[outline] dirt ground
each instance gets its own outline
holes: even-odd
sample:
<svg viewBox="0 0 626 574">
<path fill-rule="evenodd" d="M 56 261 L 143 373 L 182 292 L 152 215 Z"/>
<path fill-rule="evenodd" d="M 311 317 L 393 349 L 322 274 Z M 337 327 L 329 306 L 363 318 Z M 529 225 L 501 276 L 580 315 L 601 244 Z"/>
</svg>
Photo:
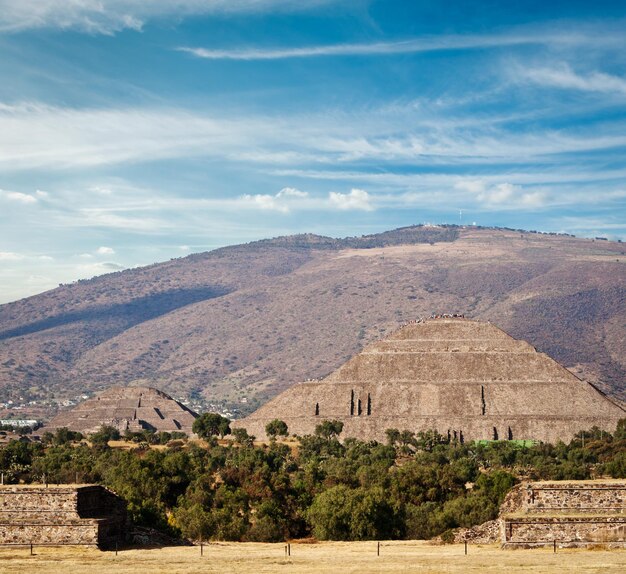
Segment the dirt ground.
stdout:
<svg viewBox="0 0 626 574">
<path fill-rule="evenodd" d="M 172 547 L 157 549 L 136 549 L 113 552 L 102 552 L 94 548 L 78 547 L 36 547 L 31 557 L 29 548 L 0 548 L 0 573 L 36 572 L 40 574 L 72 574 L 76 573 L 103 574 L 159 574 L 232 573 L 255 574 L 284 572 L 300 574 L 334 572 L 363 574 L 380 573 L 415 572 L 432 574 L 501 573 L 511 574 L 522 573 L 626 573 L 626 550 L 580 549 L 558 549 L 555 555 L 552 548 L 525 550 L 502 550 L 496 545 L 469 546 L 466 557 L 463 545 L 436 546 L 422 541 L 395 541 L 381 543 L 379 557 L 376 542 L 341 543 L 335 542 L 310 544 L 291 543 L 291 557 L 285 556 L 285 544 L 235 543 L 214 543 L 204 546 L 202 557 L 199 547 Z"/>
</svg>

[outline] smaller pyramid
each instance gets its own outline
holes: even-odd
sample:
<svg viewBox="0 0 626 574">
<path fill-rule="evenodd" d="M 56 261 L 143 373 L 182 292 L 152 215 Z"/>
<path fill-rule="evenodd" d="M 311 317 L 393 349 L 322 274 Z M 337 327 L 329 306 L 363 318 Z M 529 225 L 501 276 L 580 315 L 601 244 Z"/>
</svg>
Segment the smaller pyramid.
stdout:
<svg viewBox="0 0 626 574">
<path fill-rule="evenodd" d="M 192 433 L 192 424 L 199 415 L 157 388 L 146 387 L 113 387 L 92 398 L 87 400 L 70 410 L 57 415 L 44 429 L 51 431 L 64 427 L 85 434 L 96 432 L 102 425 L 111 426 L 123 433 L 127 431 L 138 432 L 145 430 Z"/>
<path fill-rule="evenodd" d="M 385 430 L 392 428 L 416 432 L 433 430 L 460 442 L 475 440 L 514 440 L 569 441 L 576 432 L 596 426 L 613 433 L 619 420 L 626 417 L 626 412 L 592 385 L 581 380 L 550 357 L 538 351 L 527 342 L 514 339 L 493 324 L 461 318 L 435 318 L 410 323 L 386 338 L 370 345 L 323 380 L 296 384 L 236 424 L 259 438 L 264 437 L 266 423 L 277 418 L 286 422 L 291 434 L 311 434 L 322 420 L 336 419 L 344 423 L 343 437 L 385 441 Z"/>
</svg>

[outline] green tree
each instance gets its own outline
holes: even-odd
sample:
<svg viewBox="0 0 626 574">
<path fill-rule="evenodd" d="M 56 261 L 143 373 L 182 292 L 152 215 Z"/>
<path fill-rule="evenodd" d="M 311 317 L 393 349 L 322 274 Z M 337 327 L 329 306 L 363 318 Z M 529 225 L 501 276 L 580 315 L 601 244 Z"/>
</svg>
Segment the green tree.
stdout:
<svg viewBox="0 0 626 574">
<path fill-rule="evenodd" d="M 404 454 L 409 454 L 414 451 L 417 446 L 417 444 L 414 432 L 407 430 L 403 430 L 400 434 L 398 441 L 401 445 L 400 451 Z"/>
<path fill-rule="evenodd" d="M 475 484 L 475 489 L 477 493 L 485 496 L 494 501 L 499 506 L 503 502 L 505 497 L 508 492 L 518 481 L 512 474 L 502 470 L 496 470 L 488 474 L 484 473 L 479 474 Z"/>
<path fill-rule="evenodd" d="M 333 540 L 360 540 L 385 539 L 402 536 L 403 526 L 400 516 L 396 514 L 384 489 L 377 487 L 370 489 L 360 488 L 352 489 L 343 485 L 338 485 L 323 492 L 316 496 L 307 513 L 307 518 L 312 527 L 313 533 L 318 539 Z"/>
<path fill-rule="evenodd" d="M 284 437 L 288 436 L 288 428 L 287 424 L 283 421 L 279 419 L 274 419 L 268 423 L 265 427 L 266 434 L 271 438 L 275 439 L 278 435 Z"/>
<path fill-rule="evenodd" d="M 192 426 L 192 431 L 202 438 L 208 439 L 210 437 L 219 435 L 222 438 L 231 433 L 230 424 L 230 420 L 216 413 L 204 413 L 195 420 Z"/>
<path fill-rule="evenodd" d="M 119 430 L 111 426 L 104 425 L 95 433 L 90 435 L 89 438 L 91 442 L 94 446 L 103 447 L 107 447 L 110 440 L 119 440 L 121 436 Z"/>
<path fill-rule="evenodd" d="M 616 454 L 614 458 L 610 462 L 605 465 L 605 472 L 609 475 L 614 478 L 626 478 L 626 450 Z"/>
<path fill-rule="evenodd" d="M 180 530 L 183 536 L 192 540 L 206 540 L 212 535 L 215 529 L 214 521 L 210 513 L 205 510 L 202 505 L 197 503 L 187 507 L 177 507 L 174 512 L 175 524 Z"/>
<path fill-rule="evenodd" d="M 393 446 L 399 442 L 400 438 L 400 434 L 401 434 L 399 430 L 395 428 L 388 428 L 390 429 L 386 429 L 385 434 L 387 439 L 387 443 L 391 446 Z"/>
<path fill-rule="evenodd" d="M 437 445 L 443 444 L 447 442 L 441 434 L 434 430 L 430 430 L 426 431 L 422 431 L 418 433 L 415 444 L 417 447 L 427 451 L 432 452 Z"/>
<path fill-rule="evenodd" d="M 56 445 L 61 445 L 66 444 L 70 442 L 78 441 L 82 440 L 83 436 L 80 432 L 75 432 L 70 430 L 66 427 L 59 427 L 56 431 L 51 441 Z M 46 440 L 50 439 L 45 432 L 46 436 Z"/>
<path fill-rule="evenodd" d="M 312 528 L 313 535 L 320 540 L 351 540 L 351 518 L 354 508 L 354 501 L 351 489 L 343 485 L 338 485 L 323 492 L 315 497 L 307 513 L 307 519 Z"/>
<path fill-rule="evenodd" d="M 336 420 L 325 420 L 316 426 L 315 430 L 315 434 L 329 440 L 336 437 L 341 434 L 344 424 L 343 422 Z"/>
<path fill-rule="evenodd" d="M 31 471 L 31 466 L 34 460 L 43 453 L 43 448 L 40 444 L 25 443 L 18 440 L 14 440 L 9 442 L 6 446 L 0 448 L 0 469 L 4 474 L 5 483 L 11 483 L 18 482 L 21 478 L 25 478 L 27 474 Z"/>
<path fill-rule="evenodd" d="M 232 432 L 234 438 L 236 443 L 240 444 L 243 446 L 252 447 L 254 443 L 256 437 L 248 434 L 247 430 L 244 428 L 235 428 Z"/>
</svg>

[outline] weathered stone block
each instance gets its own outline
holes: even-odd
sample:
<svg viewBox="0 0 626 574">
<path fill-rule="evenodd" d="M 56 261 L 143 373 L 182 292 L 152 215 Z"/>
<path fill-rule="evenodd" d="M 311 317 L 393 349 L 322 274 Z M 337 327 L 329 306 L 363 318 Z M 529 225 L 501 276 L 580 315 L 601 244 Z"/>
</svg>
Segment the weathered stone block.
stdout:
<svg viewBox="0 0 626 574">
<path fill-rule="evenodd" d="M 84 545 L 89 544 L 105 547 L 111 546 L 126 539 L 127 521 L 125 503 L 112 492 L 101 486 L 93 485 L 75 486 L 9 485 L 0 487 L 0 545 L 37 544 L 69 544 Z"/>
<path fill-rule="evenodd" d="M 501 508 L 501 530 L 502 542 L 505 547 L 528 546 L 555 543 L 567 546 L 575 546 L 593 543 L 604 543 L 610 545 L 622 545 L 626 540 L 626 482 L 617 480 L 600 480 L 596 481 L 558 481 L 526 483 L 519 485 L 508 494 Z"/>
</svg>

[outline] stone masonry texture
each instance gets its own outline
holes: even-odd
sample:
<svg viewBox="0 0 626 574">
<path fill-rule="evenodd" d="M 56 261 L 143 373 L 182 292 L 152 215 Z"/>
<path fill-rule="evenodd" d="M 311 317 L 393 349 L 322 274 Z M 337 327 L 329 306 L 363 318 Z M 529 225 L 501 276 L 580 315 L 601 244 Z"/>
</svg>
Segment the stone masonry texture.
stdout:
<svg viewBox="0 0 626 574">
<path fill-rule="evenodd" d="M 291 434 L 311 434 L 322 420 L 336 419 L 344 423 L 343 437 L 385 441 L 385 429 L 393 428 L 418 432 L 432 429 L 463 441 L 480 440 L 532 439 L 549 442 L 560 440 L 569 441 L 577 431 L 595 426 L 613 432 L 620 419 L 626 417 L 626 411 L 590 384 L 580 379 L 545 354 L 537 352 L 528 342 L 513 339 L 493 324 L 460 318 L 425 319 L 406 325 L 387 338 L 369 346 L 323 380 L 296 384 L 246 418 L 234 423 L 259 438 L 265 438 L 265 424 L 277 418 L 287 422 Z"/>
<path fill-rule="evenodd" d="M 562 481 L 523 483 L 514 488 L 507 496 L 501 508 L 501 539 L 504 547 L 529 546 L 556 543 L 560 546 L 579 546 L 594 543 L 620 547 L 626 540 L 626 481 L 614 480 L 595 480 L 593 481 Z"/>
<path fill-rule="evenodd" d="M 43 430 L 53 431 L 58 428 L 65 427 L 71 430 L 86 433 L 94 433 L 103 425 L 114 427 L 123 433 L 128 430 L 138 432 L 144 429 L 169 432 L 178 431 L 192 434 L 192 426 L 197 414 L 162 391 L 149 387 L 113 387 L 95 397 L 77 405 L 74 409 L 58 414 Z"/>
<path fill-rule="evenodd" d="M 127 533 L 127 520 L 125 503 L 111 491 L 99 485 L 62 486 L 28 485 L 0 486 L 0 545 L 54 545 L 59 544 L 82 545 L 95 545 L 104 548 L 113 546 L 117 542 L 123 542 Z"/>
</svg>

